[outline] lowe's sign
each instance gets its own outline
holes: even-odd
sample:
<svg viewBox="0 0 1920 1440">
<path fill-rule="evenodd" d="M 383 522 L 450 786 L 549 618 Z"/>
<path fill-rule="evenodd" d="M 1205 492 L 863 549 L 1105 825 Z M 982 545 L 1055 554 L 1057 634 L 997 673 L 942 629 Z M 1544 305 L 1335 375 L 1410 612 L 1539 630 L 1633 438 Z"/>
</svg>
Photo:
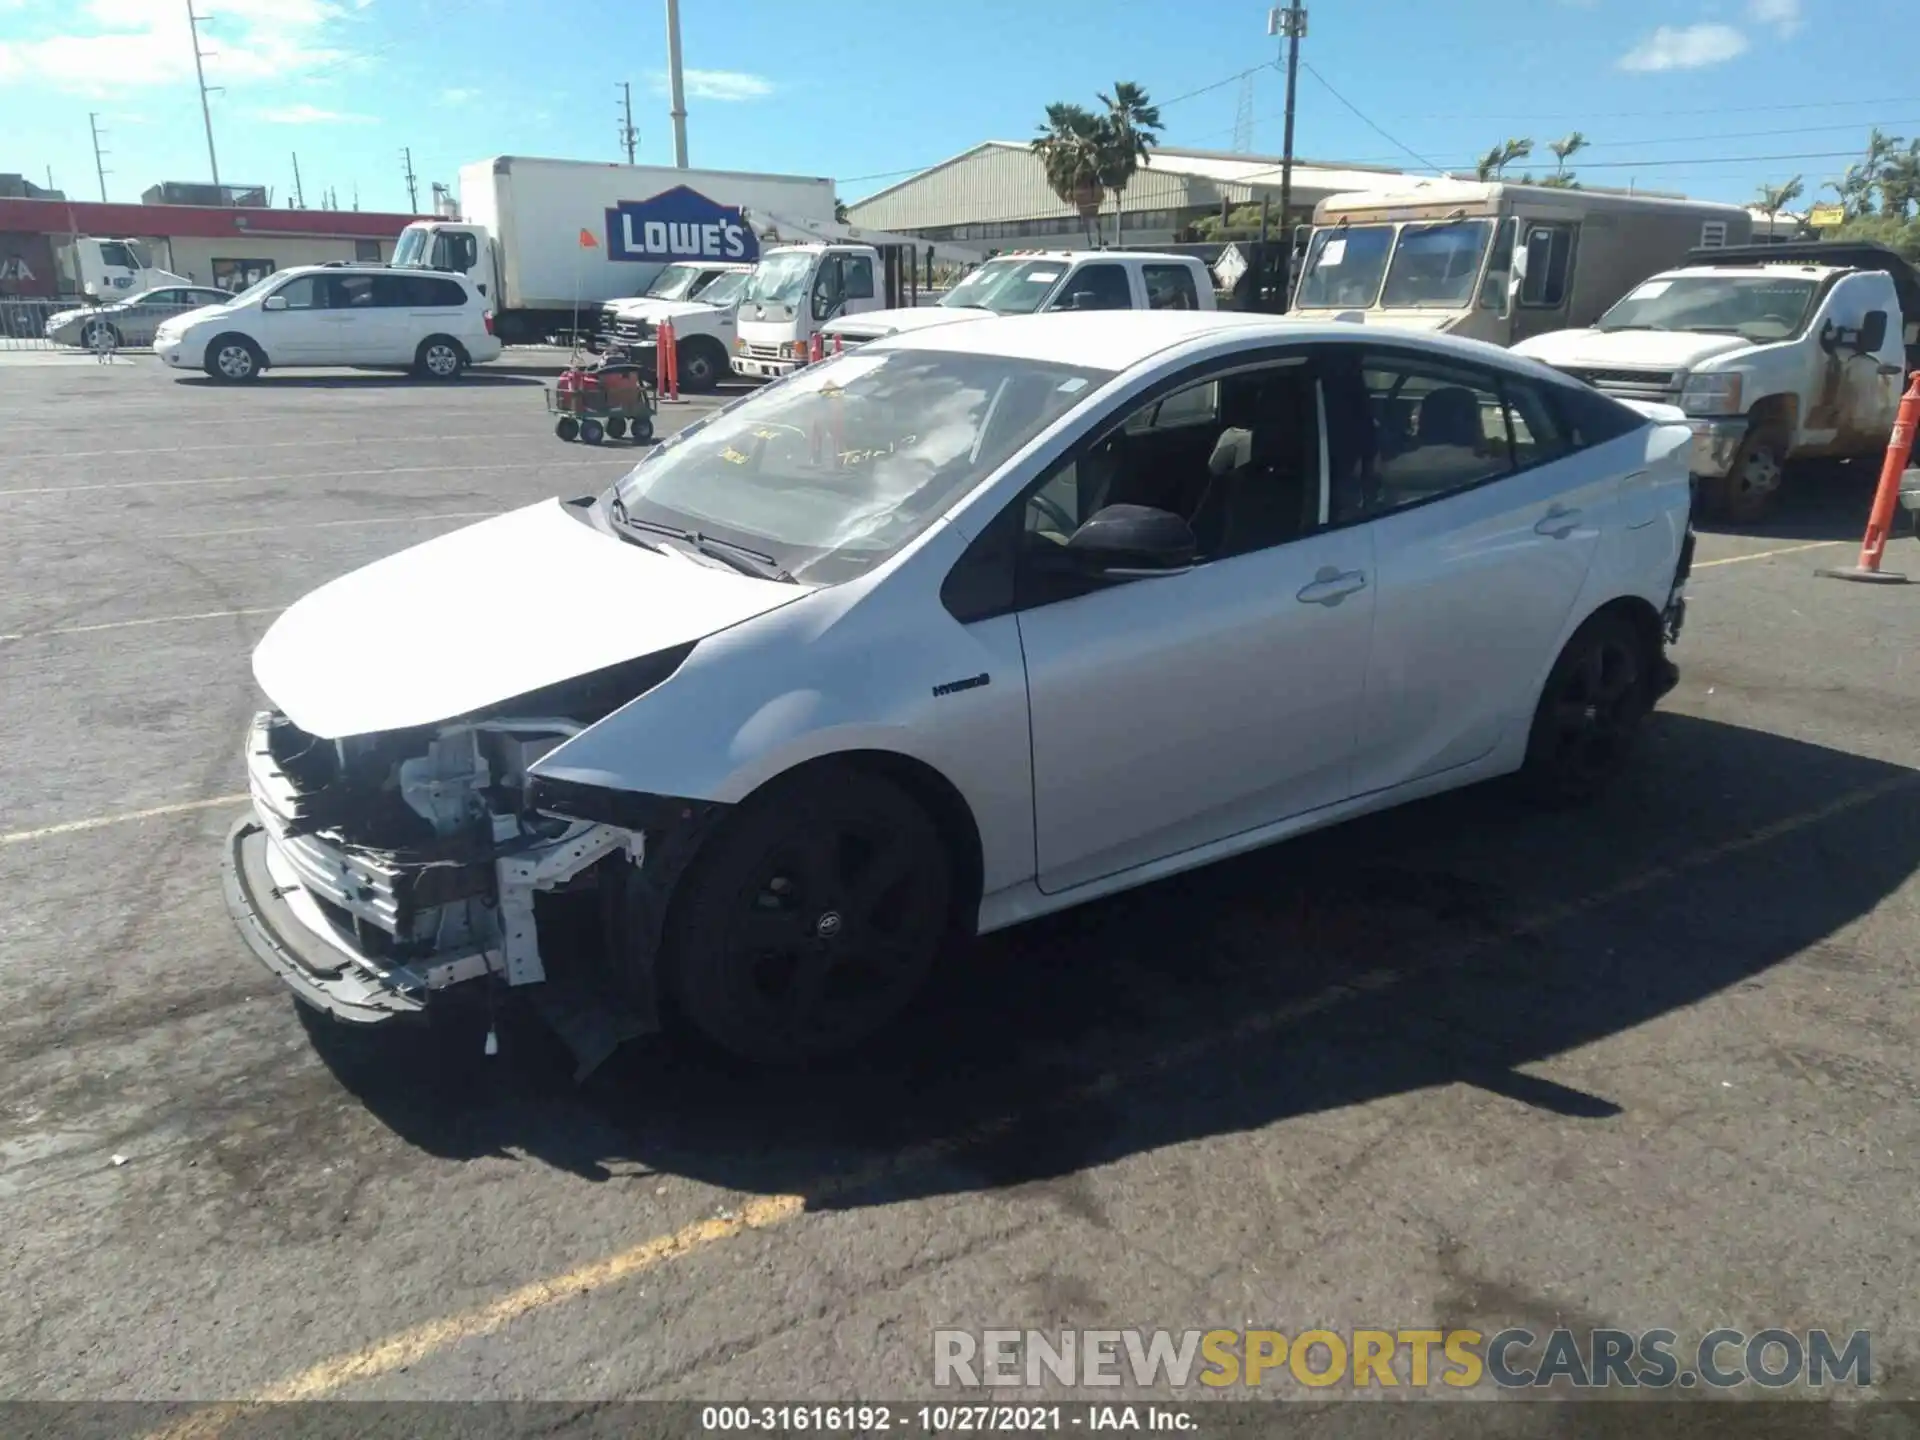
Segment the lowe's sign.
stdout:
<svg viewBox="0 0 1920 1440">
<path fill-rule="evenodd" d="M 713 260 L 752 263 L 758 260 L 759 240 L 743 219 L 740 206 L 723 206 L 685 186 L 677 186 L 643 201 L 624 201 L 606 211 L 607 257 L 616 262 L 659 262 L 689 260 Z"/>
</svg>

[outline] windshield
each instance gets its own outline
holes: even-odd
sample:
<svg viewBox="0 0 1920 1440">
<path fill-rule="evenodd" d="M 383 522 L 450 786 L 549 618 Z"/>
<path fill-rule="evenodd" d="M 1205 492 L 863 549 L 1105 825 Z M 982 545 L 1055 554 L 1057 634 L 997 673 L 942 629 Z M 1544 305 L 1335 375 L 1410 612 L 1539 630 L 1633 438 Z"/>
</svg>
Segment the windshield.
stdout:
<svg viewBox="0 0 1920 1440">
<path fill-rule="evenodd" d="M 817 257 L 815 251 L 776 251 L 760 262 L 752 272 L 743 299 L 761 304 L 783 306 L 790 312 L 802 299 L 807 278 Z"/>
<path fill-rule="evenodd" d="M 1785 339 L 1798 331 L 1804 322 L 1816 289 L 1816 282 L 1805 279 L 1760 275 L 1746 276 L 1686 276 L 1658 278 L 1644 282 L 1604 314 L 1596 327 L 1605 332 L 1632 329 L 1736 334 L 1753 341 Z"/>
<path fill-rule="evenodd" d="M 1381 303 L 1384 308 L 1411 307 L 1463 308 L 1469 306 L 1492 227 L 1491 220 L 1477 219 L 1403 226 L 1387 272 Z"/>
<path fill-rule="evenodd" d="M 734 305 L 743 295 L 750 277 L 750 272 L 729 272 L 718 277 L 695 297 L 700 302 L 722 308 Z"/>
<path fill-rule="evenodd" d="M 614 492 L 635 520 L 675 526 L 765 553 L 804 584 L 832 584 L 852 578 L 880 563 L 944 515 L 950 506 L 1041 430 L 1093 392 L 1110 372 L 993 355 L 914 350 L 845 354 L 770 386 L 661 446 L 617 484 Z"/>
<path fill-rule="evenodd" d="M 1370 308 L 1378 297 L 1396 227 L 1385 224 L 1321 229 L 1312 235 L 1295 302 L 1298 308 Z"/>
<path fill-rule="evenodd" d="M 648 297 L 676 300 L 686 298 L 703 272 L 700 267 L 680 264 L 671 264 L 664 267 L 654 278 L 643 293 Z"/>
<path fill-rule="evenodd" d="M 999 314 L 1030 314 L 1036 312 L 1053 292 L 1068 268 L 1067 262 L 1058 259 L 991 260 L 973 271 L 938 302 L 940 306 L 983 309 Z"/>
<path fill-rule="evenodd" d="M 391 263 L 397 267 L 417 267 L 424 266 L 430 233 L 423 229 L 409 227 L 402 234 L 396 246 Z"/>
<path fill-rule="evenodd" d="M 229 304 L 237 305 L 259 297 L 290 277 L 284 272 L 271 273 L 253 285 L 235 295 Z"/>
</svg>

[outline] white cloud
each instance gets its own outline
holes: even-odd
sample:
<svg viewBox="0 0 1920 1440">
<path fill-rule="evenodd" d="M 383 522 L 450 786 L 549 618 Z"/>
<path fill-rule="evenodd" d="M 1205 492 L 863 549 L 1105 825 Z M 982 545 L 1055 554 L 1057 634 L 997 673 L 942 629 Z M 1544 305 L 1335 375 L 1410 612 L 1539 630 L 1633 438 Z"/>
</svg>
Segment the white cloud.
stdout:
<svg viewBox="0 0 1920 1440">
<path fill-rule="evenodd" d="M 752 73 L 716 70 L 686 69 L 683 73 L 684 92 L 688 98 L 727 103 L 756 100 L 773 95 L 774 83 L 762 76 Z M 661 72 L 653 77 L 654 87 L 658 93 L 668 93 L 667 77 Z"/>
<path fill-rule="evenodd" d="M 438 98 L 438 103 L 448 106 L 459 106 L 470 102 L 480 97 L 483 92 L 477 88 L 461 87 L 451 87 L 440 90 Z"/>
<path fill-rule="evenodd" d="M 1778 34 L 1784 37 L 1792 34 L 1802 27 L 1803 19 L 1800 0 L 1748 0 L 1748 15 L 1754 23 L 1773 27 Z"/>
<path fill-rule="evenodd" d="M 267 123 L 285 124 L 372 123 L 374 116 L 333 111 L 303 103 L 288 106 L 266 108 L 254 111 L 256 118 Z"/>
<path fill-rule="evenodd" d="M 62 90 L 92 94 L 123 93 L 129 89 L 173 86 L 193 79 L 194 59 L 186 5 L 175 0 L 86 0 L 63 14 L 58 31 L 38 38 L 0 41 L 0 77 L 33 77 Z M 221 0 L 199 30 L 209 85 L 231 85 L 287 77 L 352 58 L 337 42 L 337 28 L 351 13 L 346 0 Z"/>
<path fill-rule="evenodd" d="M 1652 72 L 1703 68 L 1726 62 L 1748 50 L 1747 36 L 1731 26 L 1717 23 L 1702 23 L 1683 27 L 1661 26 L 1620 59 L 1618 67 L 1631 71 Z"/>
</svg>

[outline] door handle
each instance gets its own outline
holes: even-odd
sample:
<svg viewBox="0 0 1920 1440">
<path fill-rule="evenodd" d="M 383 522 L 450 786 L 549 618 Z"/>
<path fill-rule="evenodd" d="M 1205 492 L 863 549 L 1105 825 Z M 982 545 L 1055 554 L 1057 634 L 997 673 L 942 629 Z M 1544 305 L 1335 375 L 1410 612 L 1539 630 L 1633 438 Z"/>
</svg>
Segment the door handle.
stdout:
<svg viewBox="0 0 1920 1440">
<path fill-rule="evenodd" d="M 1297 592 L 1297 598 L 1301 603 L 1319 604 L 1330 608 L 1339 604 L 1348 596 L 1364 588 L 1367 582 L 1365 575 L 1359 571 L 1343 572 L 1331 567 L 1324 567 L 1316 573 L 1314 580 Z"/>
<path fill-rule="evenodd" d="M 1566 538 L 1579 524 L 1580 514 L 1578 510 L 1555 505 L 1548 512 L 1534 527 L 1536 533 L 1556 539 Z"/>
</svg>

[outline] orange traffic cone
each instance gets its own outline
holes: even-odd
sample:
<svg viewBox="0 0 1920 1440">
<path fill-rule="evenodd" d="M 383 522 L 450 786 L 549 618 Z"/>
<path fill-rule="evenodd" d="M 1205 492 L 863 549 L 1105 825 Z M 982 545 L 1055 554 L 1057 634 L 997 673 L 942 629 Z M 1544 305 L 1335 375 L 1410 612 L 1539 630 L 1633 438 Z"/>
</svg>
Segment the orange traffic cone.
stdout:
<svg viewBox="0 0 1920 1440">
<path fill-rule="evenodd" d="M 1888 446 L 1858 562 L 1853 568 L 1816 570 L 1823 577 L 1872 583 L 1907 584 L 1907 576 L 1883 571 L 1879 568 L 1898 502 L 1900 479 L 1912 455 L 1916 428 L 1920 426 L 1920 372 L 1916 373 L 1903 397 Z"/>
</svg>

